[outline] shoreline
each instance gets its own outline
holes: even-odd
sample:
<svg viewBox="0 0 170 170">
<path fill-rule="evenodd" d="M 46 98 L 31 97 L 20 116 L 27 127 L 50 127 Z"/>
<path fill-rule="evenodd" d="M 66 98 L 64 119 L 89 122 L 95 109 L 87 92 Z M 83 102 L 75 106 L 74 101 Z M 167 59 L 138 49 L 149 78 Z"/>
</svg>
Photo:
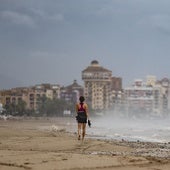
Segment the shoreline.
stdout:
<svg viewBox="0 0 170 170">
<path fill-rule="evenodd" d="M 149 170 L 147 169 L 156 170 L 170 170 L 170 144 L 146 142 L 134 142 L 122 140 L 123 141 L 113 140 L 107 140 L 90 138 L 90 135 L 86 135 L 84 143 L 78 141 L 76 132 L 70 132 L 69 133 L 65 127 L 67 124 L 67 128 L 75 128 L 76 131 L 77 126 L 68 123 L 67 119 L 61 121 L 61 119 L 28 119 L 24 120 L 14 120 L 0 121 L 0 169 L 11 170 L 23 170 L 27 169 L 38 170 L 66 170 L 70 169 L 72 170 L 83 169 L 81 170 L 91 169 L 98 170 L 96 169 L 110 170 L 114 168 L 121 170 Z"/>
</svg>

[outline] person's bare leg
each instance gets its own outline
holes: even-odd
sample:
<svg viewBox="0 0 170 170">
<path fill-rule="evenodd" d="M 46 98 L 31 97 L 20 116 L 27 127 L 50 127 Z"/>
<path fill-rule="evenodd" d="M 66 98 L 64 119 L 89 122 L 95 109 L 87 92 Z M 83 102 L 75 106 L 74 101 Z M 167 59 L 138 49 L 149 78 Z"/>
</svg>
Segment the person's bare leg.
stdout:
<svg viewBox="0 0 170 170">
<path fill-rule="evenodd" d="M 80 140 L 81 136 L 81 123 L 78 123 L 78 140 Z"/>
<path fill-rule="evenodd" d="M 82 126 L 82 139 L 83 141 L 85 136 L 86 130 L 86 123 L 83 123 Z"/>
</svg>

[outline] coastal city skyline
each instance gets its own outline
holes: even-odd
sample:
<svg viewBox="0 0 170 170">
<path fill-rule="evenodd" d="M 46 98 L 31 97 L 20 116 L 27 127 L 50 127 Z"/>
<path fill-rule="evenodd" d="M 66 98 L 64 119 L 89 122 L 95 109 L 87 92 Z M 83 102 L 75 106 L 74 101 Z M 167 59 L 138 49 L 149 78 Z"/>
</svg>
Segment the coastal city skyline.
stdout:
<svg viewBox="0 0 170 170">
<path fill-rule="evenodd" d="M 21 101 L 25 102 L 27 110 L 33 110 L 37 112 L 41 111 L 41 105 L 45 101 L 44 97 L 50 101 L 54 101 L 59 100 L 67 102 L 71 104 L 78 102 L 79 97 L 82 95 L 86 98 L 86 101 L 91 107 L 95 113 L 108 110 L 117 111 L 120 115 L 122 114 L 126 117 L 133 117 L 133 115 L 138 117 L 143 116 L 148 116 L 153 114 L 155 116 L 161 116 L 163 117 L 169 115 L 170 102 L 170 96 L 169 92 L 170 88 L 170 79 L 166 78 L 162 78 L 161 80 L 157 80 L 156 76 L 150 75 L 147 76 L 145 81 L 140 79 L 136 79 L 131 86 L 123 88 L 122 83 L 122 78 L 112 75 L 112 71 L 105 67 L 101 66 L 97 60 L 93 60 L 89 66 L 82 70 L 81 74 L 84 85 L 79 85 L 76 79 L 70 84 L 66 86 L 59 84 L 51 84 L 47 83 L 37 84 L 33 86 L 27 87 L 19 87 L 7 90 L 0 91 L 0 102 L 2 106 L 6 106 L 8 111 L 10 104 L 14 111 L 16 107 L 13 108 L 13 104 L 17 105 L 21 103 Z M 46 113 L 52 113 L 52 111 L 47 111 Z M 73 108 L 69 106 L 71 112 Z M 56 113 L 56 109 L 54 109 L 55 114 Z M 19 111 L 19 113 L 25 113 L 20 111 Z M 62 112 L 60 109 L 60 115 Z M 11 111 L 13 115 L 13 111 L 9 110 Z M 63 113 L 65 113 L 65 109 Z"/>
<path fill-rule="evenodd" d="M 161 1 L 155 0 L 134 0 L 125 1 L 113 0 L 115 1 L 106 0 L 80 1 L 76 0 L 70 1 L 64 0 L 60 1 L 32 0 L 27 1 L 15 0 L 0 0 L 0 33 L 1 37 L 0 42 L 0 89 L 22 86 L 29 86 L 42 83 L 59 83 L 64 85 L 68 85 L 75 79 L 82 85 L 81 72 L 85 67 L 89 65 L 92 60 L 97 60 L 103 66 L 111 70 L 114 76 L 118 77 L 122 77 L 123 82 L 123 86 L 128 86 L 135 78 L 143 78 L 147 75 L 154 75 L 159 79 L 170 76 L 169 58 L 170 52 L 169 46 L 170 42 L 170 15 L 169 8 L 170 2 L 166 0 Z"/>
</svg>

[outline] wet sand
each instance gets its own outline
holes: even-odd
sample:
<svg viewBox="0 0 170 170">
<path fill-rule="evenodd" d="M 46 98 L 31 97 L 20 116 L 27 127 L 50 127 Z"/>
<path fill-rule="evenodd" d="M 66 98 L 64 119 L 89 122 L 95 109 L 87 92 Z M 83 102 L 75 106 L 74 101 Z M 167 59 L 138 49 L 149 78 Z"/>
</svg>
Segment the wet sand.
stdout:
<svg viewBox="0 0 170 170">
<path fill-rule="evenodd" d="M 12 120 L 0 121 L 0 170 L 71 170 L 109 170 L 113 169 L 122 170 L 170 170 L 170 144 L 166 144 L 143 142 L 134 142 L 110 140 L 106 140 L 92 139 L 87 135 L 84 142 L 77 140 L 77 133 L 69 133 L 67 131 L 68 127 L 76 130 L 77 127 L 68 123 L 67 119 L 55 119 L 40 119 Z"/>
</svg>

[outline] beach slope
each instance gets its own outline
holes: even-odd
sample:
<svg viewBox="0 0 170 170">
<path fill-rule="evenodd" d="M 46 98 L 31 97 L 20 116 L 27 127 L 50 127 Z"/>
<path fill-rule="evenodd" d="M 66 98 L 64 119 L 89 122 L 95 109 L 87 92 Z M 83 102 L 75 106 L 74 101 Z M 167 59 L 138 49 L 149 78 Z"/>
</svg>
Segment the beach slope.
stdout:
<svg viewBox="0 0 170 170">
<path fill-rule="evenodd" d="M 113 169 L 122 170 L 170 170 L 170 153 L 168 144 L 161 144 L 138 142 L 118 141 L 90 139 L 87 134 L 85 142 L 78 141 L 76 133 L 68 133 L 57 122 L 53 122 L 46 120 L 22 120 L 18 121 L 0 121 L 0 169 L 5 170 L 68 170 L 109 170 Z M 47 128 L 41 128 L 43 127 L 49 127 Z"/>
</svg>

